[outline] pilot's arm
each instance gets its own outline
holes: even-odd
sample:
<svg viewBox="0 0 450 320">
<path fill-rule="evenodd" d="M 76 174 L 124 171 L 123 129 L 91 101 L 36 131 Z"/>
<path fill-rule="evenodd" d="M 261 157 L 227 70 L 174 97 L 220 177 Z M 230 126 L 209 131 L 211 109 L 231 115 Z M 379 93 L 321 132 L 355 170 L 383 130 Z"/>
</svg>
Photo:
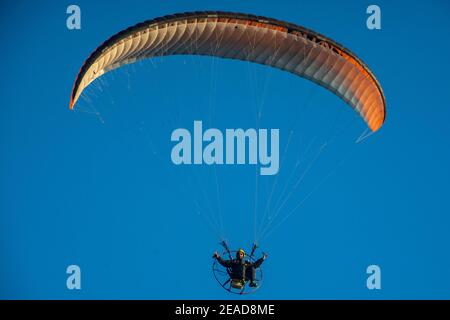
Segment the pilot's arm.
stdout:
<svg viewBox="0 0 450 320">
<path fill-rule="evenodd" d="M 227 268 L 232 266 L 232 261 L 230 260 L 226 260 L 222 259 L 218 253 L 216 251 L 213 256 L 216 260 L 217 258 L 218 263 L 222 265 L 222 266 Z"/>
<path fill-rule="evenodd" d="M 253 265 L 254 268 L 259 268 L 262 263 L 264 262 L 267 257 L 267 254 L 263 254 L 263 256 L 259 259 L 254 262 Z"/>
</svg>

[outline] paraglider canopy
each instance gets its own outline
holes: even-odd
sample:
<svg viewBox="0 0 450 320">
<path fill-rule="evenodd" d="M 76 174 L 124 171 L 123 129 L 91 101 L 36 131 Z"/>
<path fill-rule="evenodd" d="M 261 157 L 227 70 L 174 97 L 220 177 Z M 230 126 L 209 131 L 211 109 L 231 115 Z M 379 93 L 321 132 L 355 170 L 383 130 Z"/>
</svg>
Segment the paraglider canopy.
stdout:
<svg viewBox="0 0 450 320">
<path fill-rule="evenodd" d="M 237 13 L 207 11 L 177 14 L 146 21 L 126 29 L 113 36 L 98 47 L 83 64 L 75 81 L 70 100 L 70 108 L 73 108 L 83 91 L 92 81 L 109 71 L 140 60 L 157 56 L 176 55 L 205 55 L 253 62 L 284 70 L 312 81 L 326 88 L 342 99 L 362 117 L 372 131 L 376 131 L 382 126 L 386 115 L 384 94 L 378 81 L 367 65 L 349 50 L 336 42 L 316 32 L 297 25 L 269 18 Z"/>
</svg>

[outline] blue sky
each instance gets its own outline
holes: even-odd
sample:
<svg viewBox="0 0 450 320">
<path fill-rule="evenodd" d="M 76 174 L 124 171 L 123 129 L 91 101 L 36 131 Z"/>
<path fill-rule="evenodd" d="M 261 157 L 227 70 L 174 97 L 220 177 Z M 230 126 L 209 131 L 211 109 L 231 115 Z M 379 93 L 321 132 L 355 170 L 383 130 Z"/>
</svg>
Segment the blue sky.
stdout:
<svg viewBox="0 0 450 320">
<path fill-rule="evenodd" d="M 67 2 L 40 1 L 35 3 L 22 1 L 1 4 L 0 35 L 2 42 L 0 161 L 0 298 L 117 299 L 235 299 L 217 285 L 211 272 L 212 252 L 219 249 L 220 234 L 234 247 L 250 247 L 254 237 L 255 220 L 270 232 L 259 240 L 261 247 L 270 257 L 263 265 L 265 283 L 251 299 L 450 299 L 449 215 L 450 145 L 448 140 L 450 48 L 446 42 L 450 29 L 447 1 L 376 1 L 382 11 L 382 30 L 372 32 L 365 27 L 367 1 L 125 1 L 77 1 L 82 13 L 82 30 L 70 31 L 65 25 Z M 326 35 L 351 49 L 370 66 L 384 89 L 387 102 L 387 120 L 382 129 L 359 144 L 353 143 L 366 127 L 350 108 L 329 92 L 305 80 L 283 72 L 242 62 L 200 57 L 164 57 L 129 66 L 113 72 L 92 85 L 74 113 L 69 110 L 68 103 L 75 76 L 87 55 L 109 36 L 140 21 L 172 13 L 198 10 L 222 10 L 262 15 L 296 23 Z M 202 120 L 206 128 L 279 128 L 281 166 L 278 176 L 256 176 L 255 166 L 174 166 L 170 160 L 170 133 L 177 128 L 192 128 L 193 120 Z M 366 287 L 366 266 L 373 264 L 381 266 L 382 290 L 370 292 Z M 82 290 L 66 289 L 66 266 L 78 264 L 82 271 Z M 266 207 L 275 220 L 271 225 L 264 219 Z M 261 119 L 256 120 L 257 110 L 261 110 Z M 323 142 L 329 145 L 320 152 Z"/>
</svg>

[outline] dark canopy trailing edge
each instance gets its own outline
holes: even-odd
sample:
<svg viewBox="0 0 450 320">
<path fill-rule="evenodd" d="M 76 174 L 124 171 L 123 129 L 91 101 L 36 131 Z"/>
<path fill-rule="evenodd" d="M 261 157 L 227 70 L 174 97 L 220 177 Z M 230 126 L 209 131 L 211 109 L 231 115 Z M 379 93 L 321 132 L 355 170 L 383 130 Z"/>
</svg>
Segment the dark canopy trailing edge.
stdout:
<svg viewBox="0 0 450 320">
<path fill-rule="evenodd" d="M 310 80 L 326 88 L 342 99 L 356 111 L 365 121 L 372 131 L 376 131 L 382 126 L 386 115 L 384 94 L 378 81 L 368 67 L 352 52 L 330 39 L 315 32 L 296 25 L 268 18 L 244 14 L 223 12 L 195 12 L 171 15 L 143 22 L 120 32 L 106 41 L 92 53 L 82 66 L 76 79 L 71 96 L 70 107 L 72 109 L 84 89 L 94 80 L 109 71 L 140 60 L 157 56 L 174 55 L 204 55 L 249 61 L 281 69 Z"/>
</svg>

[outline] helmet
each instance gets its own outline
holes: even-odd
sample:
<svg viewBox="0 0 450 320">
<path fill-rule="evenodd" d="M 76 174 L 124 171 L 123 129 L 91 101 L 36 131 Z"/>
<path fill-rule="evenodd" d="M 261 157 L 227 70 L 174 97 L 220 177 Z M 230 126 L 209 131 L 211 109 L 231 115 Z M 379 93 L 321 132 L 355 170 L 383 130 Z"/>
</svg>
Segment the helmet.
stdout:
<svg viewBox="0 0 450 320">
<path fill-rule="evenodd" d="M 244 257 L 246 255 L 245 251 L 241 248 L 237 250 L 236 255 L 238 258 L 239 256 L 240 255 L 238 254 L 243 253 Z"/>
</svg>

